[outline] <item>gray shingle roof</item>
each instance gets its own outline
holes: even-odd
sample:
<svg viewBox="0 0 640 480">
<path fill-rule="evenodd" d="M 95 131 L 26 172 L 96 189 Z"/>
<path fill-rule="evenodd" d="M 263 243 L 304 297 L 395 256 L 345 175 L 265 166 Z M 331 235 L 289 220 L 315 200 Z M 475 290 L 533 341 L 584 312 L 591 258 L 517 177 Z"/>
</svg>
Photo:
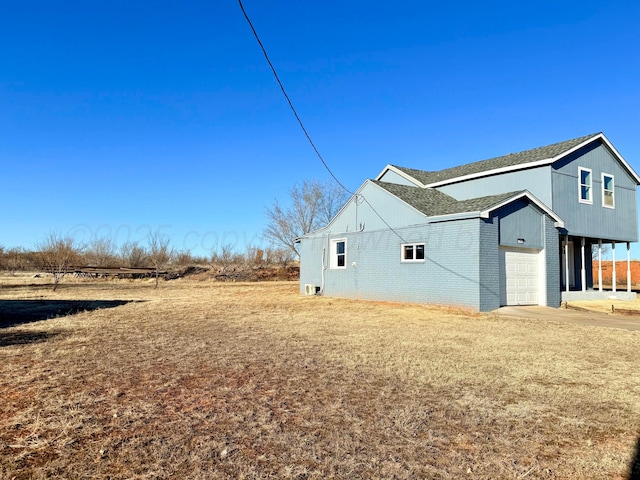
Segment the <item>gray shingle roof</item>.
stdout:
<svg viewBox="0 0 640 480">
<path fill-rule="evenodd" d="M 402 185 L 372 180 L 372 182 L 394 195 L 415 208 L 422 213 L 428 216 L 436 216 L 470 212 L 476 212 L 488 209 L 522 192 L 523 191 L 519 191 L 487 196 L 459 201 L 452 197 L 444 193 L 432 188 L 422 188 Z"/>
<path fill-rule="evenodd" d="M 512 166 L 520 165 L 555 157 L 579 145 L 589 139 L 600 134 L 596 133 L 569 140 L 537 148 L 490 159 L 467 164 L 438 171 L 426 171 L 396 166 L 395 167 L 409 175 L 425 185 L 448 180 L 460 177 Z"/>
</svg>

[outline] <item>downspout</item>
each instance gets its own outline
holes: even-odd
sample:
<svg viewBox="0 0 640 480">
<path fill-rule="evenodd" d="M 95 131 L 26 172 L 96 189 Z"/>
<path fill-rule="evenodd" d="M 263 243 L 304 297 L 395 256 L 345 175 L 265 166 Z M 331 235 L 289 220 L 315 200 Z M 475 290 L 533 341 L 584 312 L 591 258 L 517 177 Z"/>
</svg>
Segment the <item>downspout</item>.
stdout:
<svg viewBox="0 0 640 480">
<path fill-rule="evenodd" d="M 326 247 L 323 247 L 322 256 L 322 260 L 321 281 L 321 286 L 320 290 L 319 295 L 324 295 L 325 283 L 325 273 L 326 267 L 325 263 L 326 255 Z"/>
</svg>

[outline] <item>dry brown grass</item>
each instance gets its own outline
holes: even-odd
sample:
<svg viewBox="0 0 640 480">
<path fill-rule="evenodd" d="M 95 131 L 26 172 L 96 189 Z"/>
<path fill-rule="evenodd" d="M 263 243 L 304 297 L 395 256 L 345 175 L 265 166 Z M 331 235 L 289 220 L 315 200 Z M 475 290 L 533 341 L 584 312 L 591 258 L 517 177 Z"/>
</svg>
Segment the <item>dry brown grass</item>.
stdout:
<svg viewBox="0 0 640 480">
<path fill-rule="evenodd" d="M 633 312 L 637 311 L 640 316 L 640 297 L 635 300 L 624 300 L 614 299 L 600 300 L 578 301 L 571 301 L 569 305 L 590 310 L 606 313 L 610 313 L 617 310 L 622 311 Z"/>
<path fill-rule="evenodd" d="M 47 285 L 6 277 L 0 287 L 0 319 L 22 308 L 17 300 L 63 301 L 91 309 L 91 301 L 129 301 L 120 305 L 0 329 L 0 477 L 5 478 L 509 478 L 625 478 L 640 430 L 639 332 L 469 314 L 459 310 L 415 305 L 376 303 L 297 295 L 297 283 L 227 284 L 181 280 L 162 283 L 157 291 L 145 281 L 65 282 L 55 294 Z"/>
</svg>

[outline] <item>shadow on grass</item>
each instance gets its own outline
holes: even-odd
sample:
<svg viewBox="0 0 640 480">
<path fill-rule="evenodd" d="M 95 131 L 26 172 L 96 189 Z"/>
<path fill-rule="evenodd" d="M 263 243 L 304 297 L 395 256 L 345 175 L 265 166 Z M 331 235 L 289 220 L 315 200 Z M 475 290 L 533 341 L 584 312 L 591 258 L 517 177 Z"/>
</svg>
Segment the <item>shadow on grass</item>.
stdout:
<svg viewBox="0 0 640 480">
<path fill-rule="evenodd" d="M 635 455 L 632 461 L 630 468 L 629 480 L 640 480 L 640 438 L 639 436 L 636 446 L 636 450 Z"/>
<path fill-rule="evenodd" d="M 64 332 L 60 331 L 21 331 L 16 331 L 4 332 L 0 331 L 0 348 L 2 347 L 14 345 L 24 345 L 43 342 L 59 335 Z"/>
<path fill-rule="evenodd" d="M 71 315 L 81 312 L 107 308 L 113 308 L 132 302 L 129 300 L 0 300 L 0 329 L 32 322 Z"/>
</svg>

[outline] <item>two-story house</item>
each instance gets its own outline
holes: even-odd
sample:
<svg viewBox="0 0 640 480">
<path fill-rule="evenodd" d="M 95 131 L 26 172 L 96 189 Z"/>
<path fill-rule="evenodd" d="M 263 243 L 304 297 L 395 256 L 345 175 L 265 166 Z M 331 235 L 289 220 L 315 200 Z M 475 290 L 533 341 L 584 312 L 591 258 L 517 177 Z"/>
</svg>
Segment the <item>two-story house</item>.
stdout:
<svg viewBox="0 0 640 480">
<path fill-rule="evenodd" d="M 301 292 L 356 298 L 461 305 L 487 312 L 504 305 L 545 305 L 558 307 L 563 299 L 607 297 L 613 293 L 593 289 L 592 262 L 599 262 L 602 245 L 611 245 L 613 255 L 629 259 L 629 243 L 638 241 L 638 217 L 636 191 L 640 178 L 602 133 L 598 133 L 530 150 L 438 171 L 426 171 L 387 165 L 375 179 L 365 181 L 327 227 L 300 237 Z M 619 298 L 636 296 L 631 292 L 629 276 L 626 292 L 614 292 Z"/>
</svg>

